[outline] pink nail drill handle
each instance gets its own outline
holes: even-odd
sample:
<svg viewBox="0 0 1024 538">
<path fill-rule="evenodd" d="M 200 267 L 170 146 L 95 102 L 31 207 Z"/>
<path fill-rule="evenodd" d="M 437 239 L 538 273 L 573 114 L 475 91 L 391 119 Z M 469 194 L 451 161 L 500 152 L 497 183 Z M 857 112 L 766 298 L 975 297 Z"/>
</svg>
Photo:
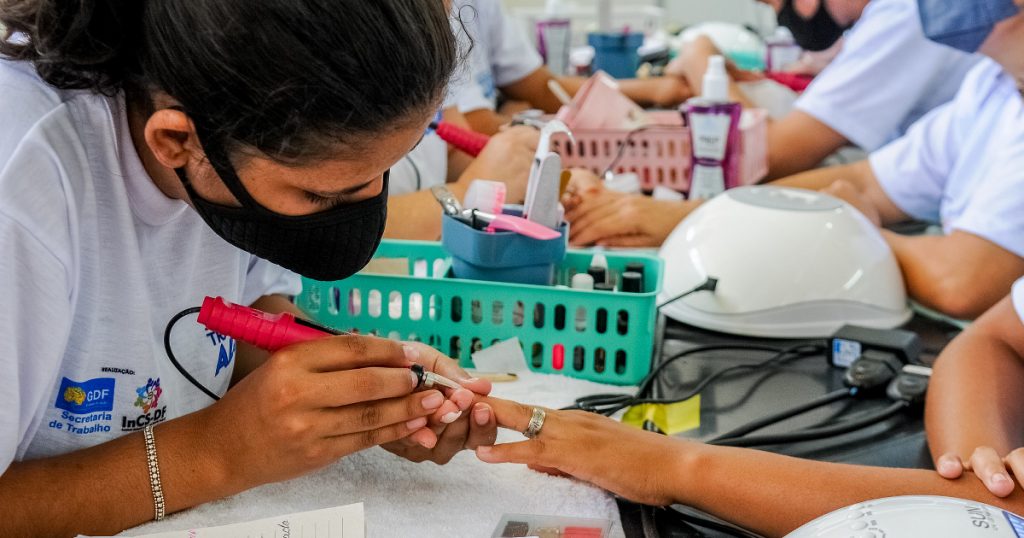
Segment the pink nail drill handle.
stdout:
<svg viewBox="0 0 1024 538">
<path fill-rule="evenodd" d="M 561 237 L 560 233 L 552 229 L 542 225 L 517 216 L 509 215 L 498 215 L 488 226 L 488 231 L 498 230 L 511 231 L 527 237 L 539 240 L 551 240 Z"/>
<path fill-rule="evenodd" d="M 335 335 L 344 334 L 339 332 L 296 317 L 289 313 L 271 314 L 245 306 L 230 303 L 221 298 L 205 297 L 198 318 L 199 323 L 211 330 L 268 351 L 273 352 L 289 345 Z"/>
<path fill-rule="evenodd" d="M 477 157 L 482 151 L 489 141 L 490 137 L 443 121 L 436 123 L 435 131 L 441 139 L 467 154 L 473 157 Z"/>
<path fill-rule="evenodd" d="M 197 321 L 211 330 L 268 351 L 273 352 L 293 344 L 350 333 L 338 331 L 295 316 L 289 313 L 271 314 L 249 307 L 228 302 L 219 297 L 205 297 Z M 417 377 L 417 387 L 432 388 L 436 386 L 452 389 L 460 389 L 461 385 L 436 373 L 428 371 L 420 364 L 413 364 L 410 368 Z"/>
</svg>

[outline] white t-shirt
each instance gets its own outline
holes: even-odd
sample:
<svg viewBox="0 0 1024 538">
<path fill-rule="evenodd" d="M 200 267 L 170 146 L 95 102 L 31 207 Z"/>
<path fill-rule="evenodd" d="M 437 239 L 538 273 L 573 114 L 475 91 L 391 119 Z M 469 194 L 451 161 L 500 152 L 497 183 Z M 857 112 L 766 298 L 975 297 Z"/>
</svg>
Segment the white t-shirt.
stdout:
<svg viewBox="0 0 1024 538">
<path fill-rule="evenodd" d="M 462 114 L 483 109 L 495 110 L 498 88 L 520 81 L 543 65 L 542 59 L 520 26 L 506 14 L 500 0 L 455 0 L 452 5 L 457 18 L 453 25 L 464 51 L 467 46 L 467 33 L 472 42 L 472 50 L 467 62 L 455 72 L 450 90 L 449 105 L 456 106 Z M 462 32 L 459 22 L 460 18 L 466 30 Z"/>
<path fill-rule="evenodd" d="M 208 406 L 211 400 L 191 385 L 168 362 L 162 342 L 165 325 L 176 312 L 200 304 L 204 295 L 218 295 L 246 305 L 269 293 L 296 294 L 301 284 L 294 274 L 237 249 L 218 237 L 186 203 L 167 198 L 148 177 L 130 139 L 123 98 L 109 98 L 82 91 L 58 91 L 44 84 L 28 66 L 0 60 L 0 115 L 5 126 L 0 135 L 0 297 L 0 376 L 5 385 L 0 396 L 0 474 L 13 462 L 75 451 Z M 221 394 L 227 389 L 234 365 L 234 342 L 201 328 L 193 317 L 183 319 L 175 328 L 172 342 L 176 356 L 188 371 L 210 389 Z"/>
<path fill-rule="evenodd" d="M 933 111 L 915 124 L 905 136 L 871 155 L 870 163 L 878 180 L 890 199 L 904 212 L 920 220 L 940 223 L 944 231 L 961 230 L 982 237 L 1024 258 L 1024 103 L 1013 79 L 991 60 L 985 60 L 970 72 L 953 101 Z"/>
<path fill-rule="evenodd" d="M 432 133 L 425 136 L 414 150 L 408 154 L 392 167 L 389 179 L 389 196 L 395 196 L 412 193 L 446 183 L 448 171 L 448 146 L 438 135 Z"/>
<path fill-rule="evenodd" d="M 902 135 L 914 122 L 934 108 L 949 101 L 956 93 L 965 75 L 980 58 L 930 41 L 924 35 L 918 12 L 916 0 L 871 0 L 854 26 L 847 34 L 842 51 L 816 79 L 796 103 L 796 108 L 816 118 L 844 136 L 849 141 L 867 151 L 873 151 Z"/>
<path fill-rule="evenodd" d="M 1011 294 L 1011 299 L 1016 312 L 1024 324 L 1024 278 L 1022 278 L 1013 283 Z"/>
</svg>

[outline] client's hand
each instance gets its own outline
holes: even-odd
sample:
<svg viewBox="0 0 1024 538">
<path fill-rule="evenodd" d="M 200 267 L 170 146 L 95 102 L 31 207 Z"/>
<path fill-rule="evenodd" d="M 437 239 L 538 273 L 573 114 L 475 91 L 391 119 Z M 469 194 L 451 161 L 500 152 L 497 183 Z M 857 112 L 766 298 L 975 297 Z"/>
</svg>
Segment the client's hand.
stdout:
<svg viewBox="0 0 1024 538">
<path fill-rule="evenodd" d="M 674 492 L 685 478 L 680 468 L 687 457 L 689 443 L 634 428 L 605 417 L 586 412 L 545 410 L 547 414 L 541 433 L 534 440 L 476 448 L 478 459 L 490 463 L 521 463 L 543 472 L 564 474 L 585 481 L 634 501 L 652 505 L 670 505 L 677 499 Z M 518 431 L 525 431 L 531 418 L 533 407 L 496 398 L 485 398 L 492 408 L 501 427 Z"/>
<path fill-rule="evenodd" d="M 963 461 L 957 454 L 945 454 L 936 460 L 936 469 L 941 476 L 948 479 L 958 479 L 966 472 L 973 472 L 983 483 L 989 491 L 998 497 L 1006 497 L 1013 493 L 1015 486 L 1011 474 L 1019 478 L 1024 476 L 1024 448 L 1018 448 L 1005 457 L 1001 457 L 996 450 L 990 447 L 978 447 L 972 454 L 969 460 Z"/>
<path fill-rule="evenodd" d="M 658 247 L 697 204 L 693 202 L 683 202 L 658 200 L 639 194 L 625 194 L 603 189 L 592 194 L 581 197 L 578 203 L 570 209 L 567 207 L 566 219 L 570 222 L 570 242 L 576 246 L 635 247 Z"/>
<path fill-rule="evenodd" d="M 579 206 L 585 199 L 596 196 L 605 191 L 604 183 L 602 179 L 589 170 L 576 168 L 570 170 L 571 174 L 571 178 L 568 186 L 561 200 L 563 206 L 567 212 L 571 212 Z"/>
<path fill-rule="evenodd" d="M 388 451 L 415 462 L 431 461 L 438 464 L 445 464 L 460 451 L 494 443 L 497 429 L 496 422 L 490 407 L 487 403 L 474 403 L 475 395 L 486 396 L 492 388 L 489 381 L 471 378 L 454 360 L 445 356 L 429 346 L 419 343 L 406 343 L 407 348 L 417 351 L 410 355 L 412 360 L 421 364 L 428 370 L 457 382 L 466 388 L 457 390 L 443 389 L 451 403 L 458 407 L 453 409 L 448 402 L 430 417 L 427 427 L 410 436 L 382 446 Z"/>
</svg>

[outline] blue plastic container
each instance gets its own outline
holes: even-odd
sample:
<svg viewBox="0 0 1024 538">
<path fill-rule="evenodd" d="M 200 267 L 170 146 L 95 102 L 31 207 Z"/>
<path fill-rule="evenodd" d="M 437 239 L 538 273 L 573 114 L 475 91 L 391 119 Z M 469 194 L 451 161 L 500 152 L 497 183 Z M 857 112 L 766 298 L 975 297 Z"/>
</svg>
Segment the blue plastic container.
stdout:
<svg viewBox="0 0 1024 538">
<path fill-rule="evenodd" d="M 549 285 L 554 282 L 554 266 L 565 259 L 569 225 L 565 224 L 560 228 L 561 237 L 550 240 L 537 240 L 511 232 L 489 232 L 475 229 L 445 214 L 442 229 L 442 245 L 451 256 L 453 274 L 458 278 L 463 279 L 535 285 Z M 516 215 L 516 211 L 506 209 L 506 213 Z"/>
<path fill-rule="evenodd" d="M 636 72 L 639 67 L 639 57 L 638 50 L 643 44 L 645 36 L 641 33 L 614 33 L 606 34 L 597 32 L 588 34 L 588 43 L 596 50 L 593 65 L 593 71 L 601 70 L 618 79 L 632 78 L 636 76 Z"/>
</svg>

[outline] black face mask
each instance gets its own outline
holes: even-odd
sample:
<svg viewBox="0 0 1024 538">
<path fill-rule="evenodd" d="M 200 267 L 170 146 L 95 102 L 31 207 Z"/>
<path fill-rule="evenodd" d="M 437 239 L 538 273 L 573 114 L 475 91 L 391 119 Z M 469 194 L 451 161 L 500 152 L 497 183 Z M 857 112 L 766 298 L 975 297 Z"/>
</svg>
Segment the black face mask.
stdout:
<svg viewBox="0 0 1024 538">
<path fill-rule="evenodd" d="M 805 19 L 796 11 L 792 0 L 783 0 L 782 6 L 777 16 L 778 24 L 789 29 L 798 45 L 805 50 L 812 51 L 822 51 L 828 49 L 840 39 L 847 28 L 839 25 L 831 16 L 823 0 L 816 14 L 810 19 Z"/>
<path fill-rule="evenodd" d="M 225 152 L 215 144 L 207 142 L 203 148 L 214 170 L 240 203 L 241 207 L 223 206 L 203 199 L 195 191 L 183 169 L 175 169 L 197 212 L 218 235 L 234 246 L 304 276 L 321 281 L 329 281 L 345 279 L 359 271 L 370 261 L 382 238 L 387 214 L 388 173 L 385 174 L 382 193 L 370 199 L 305 216 L 288 216 L 275 213 L 265 208 L 252 198 L 239 179 Z M 200 132 L 201 139 L 211 140 Z"/>
</svg>

